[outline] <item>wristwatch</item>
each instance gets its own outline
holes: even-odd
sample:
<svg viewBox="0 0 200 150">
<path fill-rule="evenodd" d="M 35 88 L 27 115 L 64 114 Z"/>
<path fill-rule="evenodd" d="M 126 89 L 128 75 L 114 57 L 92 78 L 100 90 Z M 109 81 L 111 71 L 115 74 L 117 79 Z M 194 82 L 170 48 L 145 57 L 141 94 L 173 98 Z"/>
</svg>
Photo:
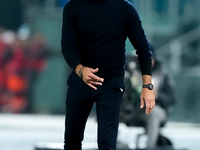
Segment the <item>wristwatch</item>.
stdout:
<svg viewBox="0 0 200 150">
<path fill-rule="evenodd" d="M 148 85 L 143 85 L 143 88 L 148 88 L 149 90 L 153 90 L 153 84 L 149 83 Z"/>
</svg>

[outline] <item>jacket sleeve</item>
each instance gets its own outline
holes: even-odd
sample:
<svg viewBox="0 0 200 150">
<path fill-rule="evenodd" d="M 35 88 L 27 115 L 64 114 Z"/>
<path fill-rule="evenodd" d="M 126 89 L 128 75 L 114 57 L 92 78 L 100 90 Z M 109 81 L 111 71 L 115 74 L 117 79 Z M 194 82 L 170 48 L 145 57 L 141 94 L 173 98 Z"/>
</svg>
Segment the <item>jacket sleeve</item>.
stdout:
<svg viewBox="0 0 200 150">
<path fill-rule="evenodd" d="M 140 64 L 142 75 L 151 75 L 152 73 L 152 65 L 151 60 L 152 62 L 152 55 L 150 49 L 150 47 L 143 29 L 142 26 L 141 21 L 137 12 L 133 5 L 131 3 L 127 2 L 126 5 L 125 10 L 126 8 L 126 32 L 129 39 L 132 44 L 136 50 L 136 54 L 138 55 L 138 59 Z"/>
<path fill-rule="evenodd" d="M 78 52 L 78 48 L 77 43 L 75 25 L 75 19 L 72 9 L 73 11 L 72 5 L 70 0 L 65 6 L 63 12 L 63 17 L 62 32 L 61 45 L 62 49 L 62 53 L 64 57 L 64 58 L 68 64 L 72 69 L 75 69 L 78 64 L 81 64 Z"/>
</svg>

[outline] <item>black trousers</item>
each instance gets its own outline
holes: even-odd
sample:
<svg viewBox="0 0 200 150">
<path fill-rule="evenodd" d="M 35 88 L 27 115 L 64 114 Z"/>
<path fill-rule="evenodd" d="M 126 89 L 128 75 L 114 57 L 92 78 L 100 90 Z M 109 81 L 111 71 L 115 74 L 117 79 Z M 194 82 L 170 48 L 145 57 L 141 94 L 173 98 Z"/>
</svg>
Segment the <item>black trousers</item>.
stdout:
<svg viewBox="0 0 200 150">
<path fill-rule="evenodd" d="M 124 81 L 123 77 L 117 77 L 110 79 L 104 79 L 103 86 L 97 86 L 97 90 L 95 90 L 90 87 L 81 79 L 77 76 L 74 71 L 70 76 L 68 80 L 68 86 L 69 86 L 67 94 L 66 107 L 65 133 L 65 144 L 64 146 L 65 150 L 81 150 L 81 144 L 83 139 L 85 126 L 88 117 L 94 103 L 96 104 L 97 117 L 98 127 L 98 144 L 99 150 L 116 150 L 116 144 L 118 128 L 120 108 L 122 96 L 124 91 Z"/>
</svg>

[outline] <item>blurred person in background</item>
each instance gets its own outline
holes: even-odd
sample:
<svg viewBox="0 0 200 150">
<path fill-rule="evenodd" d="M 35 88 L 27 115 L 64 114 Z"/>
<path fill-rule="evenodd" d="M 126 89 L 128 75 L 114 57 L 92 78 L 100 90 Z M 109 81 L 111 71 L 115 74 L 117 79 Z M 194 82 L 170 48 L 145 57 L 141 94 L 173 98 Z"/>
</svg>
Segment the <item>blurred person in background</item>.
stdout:
<svg viewBox="0 0 200 150">
<path fill-rule="evenodd" d="M 5 71 L 6 79 L 6 96 L 7 94 L 6 100 L 8 101 L 7 105 L 4 106 L 5 111 L 15 113 L 24 113 L 26 108 L 27 103 L 26 94 L 27 84 L 28 84 L 26 76 L 26 60 L 25 51 L 20 39 L 15 35 L 15 40 L 13 43 L 12 51 L 12 55 L 10 60 L 6 65 Z"/>
<path fill-rule="evenodd" d="M 46 62 L 46 43 L 44 38 L 42 34 L 35 34 L 32 38 L 24 29 L 18 32 L 3 30 L 0 35 L 0 89 L 1 87 L 0 96 L 0 111 L 8 113 L 27 113 L 33 112 L 33 88 L 36 82 L 38 74 L 45 70 Z"/>
<path fill-rule="evenodd" d="M 20 98 L 16 98 L 15 94 L 13 94 L 13 92 L 15 93 L 20 91 L 24 85 L 24 81 L 18 76 L 16 76 L 17 72 L 21 72 L 21 63 L 23 53 L 19 45 L 19 42 L 17 41 L 17 37 L 16 33 L 20 26 L 22 25 L 24 16 L 23 15 L 23 6 L 21 0 L 10 0 L 9 2 L 6 0 L 1 0 L 0 3 L 0 28 L 3 28 L 2 33 L 0 53 L 1 60 L 0 64 L 1 64 L 0 75 L 3 82 L 0 83 L 2 88 L 0 96 L 0 111 L 3 112 L 14 112 L 12 113 L 23 112 L 20 107 L 25 107 L 25 105 L 24 101 Z"/>
<path fill-rule="evenodd" d="M 11 42 L 12 43 L 14 39 L 14 37 L 12 32 L 6 33 L 5 30 L 6 29 L 0 28 L 0 112 L 2 111 L 2 107 L 5 103 L 4 99 L 5 95 L 6 88 L 5 81 L 6 78 L 5 71 L 6 64 L 9 62 L 11 56 L 12 50 Z"/>
<path fill-rule="evenodd" d="M 47 59 L 48 54 L 49 54 L 45 38 L 41 33 L 36 33 L 32 38 L 29 43 L 28 47 L 26 49 L 26 58 L 27 60 L 26 65 L 28 82 L 27 97 L 28 101 L 27 108 L 27 113 L 31 113 L 34 112 L 33 104 L 34 100 L 34 90 L 36 86 L 39 75 L 46 69 Z"/>
<path fill-rule="evenodd" d="M 23 5 L 30 1 L 18 0 L 10 0 L 9 2 L 6 0 L 1 0 L 0 3 L 0 65 L 0 111 L 3 112 L 18 113 L 22 113 L 33 112 L 33 90 L 34 90 L 38 75 L 45 69 L 46 63 L 46 44 L 45 39 L 43 35 L 38 33 L 34 35 L 31 35 L 31 31 L 29 25 L 23 22 L 25 17 L 23 12 L 24 10 Z"/>
<path fill-rule="evenodd" d="M 136 10 L 132 4 L 127 1 L 121 0 L 71 0 L 65 5 L 63 15 L 62 41 L 61 42 L 63 55 L 66 61 L 73 70 L 72 74 L 69 77 L 67 82 L 69 86 L 67 95 L 66 106 L 65 135 L 65 141 L 64 150 L 81 150 L 81 144 L 83 139 L 85 126 L 88 117 L 94 103 L 96 104 L 98 128 L 98 148 L 101 150 L 116 150 L 116 145 L 121 99 L 125 89 L 124 84 L 125 47 L 125 42 L 127 37 L 129 38 L 133 45 L 137 50 L 138 58 L 140 63 L 144 87 L 141 93 L 141 109 L 146 104 L 146 114 L 149 114 L 153 110 L 155 103 L 154 95 L 152 91 L 151 76 L 151 55 L 150 48 L 142 27 L 140 19 Z"/>
<path fill-rule="evenodd" d="M 151 47 L 153 53 L 152 68 L 152 82 L 154 86 L 153 92 L 154 92 L 156 103 L 154 110 L 149 116 L 146 116 L 143 110 L 139 109 L 140 105 L 138 102 L 140 96 L 139 94 L 142 90 L 140 86 L 142 82 L 140 75 L 140 70 L 138 62 L 136 56 L 132 55 L 127 55 L 127 60 L 125 76 L 125 82 L 126 88 L 122 103 L 120 120 L 125 123 L 129 126 L 141 126 L 145 128 L 148 139 L 147 144 L 147 148 L 151 149 L 155 149 L 159 147 L 166 147 L 171 148 L 172 144 L 169 139 L 160 134 L 160 128 L 164 126 L 167 121 L 168 121 L 170 113 L 175 102 L 174 86 L 172 80 L 166 67 L 160 60 L 156 57 L 154 49 Z"/>
</svg>

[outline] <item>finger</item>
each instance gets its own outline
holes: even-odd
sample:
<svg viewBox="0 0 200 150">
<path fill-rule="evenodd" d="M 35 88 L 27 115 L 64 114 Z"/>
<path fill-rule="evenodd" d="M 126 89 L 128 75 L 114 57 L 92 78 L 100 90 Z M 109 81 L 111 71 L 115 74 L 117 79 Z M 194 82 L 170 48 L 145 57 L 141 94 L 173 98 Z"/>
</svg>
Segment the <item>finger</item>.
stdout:
<svg viewBox="0 0 200 150">
<path fill-rule="evenodd" d="M 152 102 L 150 103 L 151 107 L 149 109 L 149 115 L 154 109 L 154 104 L 156 103 Z"/>
<path fill-rule="evenodd" d="M 150 102 L 149 105 L 149 106 L 152 110 L 153 106 L 153 102 Z"/>
<path fill-rule="evenodd" d="M 154 110 L 154 106 L 150 109 Z"/>
<path fill-rule="evenodd" d="M 98 72 L 99 69 L 97 68 L 95 69 L 91 69 L 91 72 L 94 73 Z"/>
<path fill-rule="evenodd" d="M 95 90 L 97 90 L 97 88 L 91 84 L 89 83 L 86 84 Z"/>
<path fill-rule="evenodd" d="M 148 114 L 150 113 L 150 108 L 148 107 L 146 107 L 146 109 L 145 113 Z"/>
<path fill-rule="evenodd" d="M 92 82 L 91 80 L 87 82 L 90 83 L 93 85 L 102 85 L 102 83 L 101 82 L 97 82 L 93 81 Z"/>
<path fill-rule="evenodd" d="M 149 115 L 153 110 L 153 109 L 152 107 L 149 111 Z"/>
<path fill-rule="evenodd" d="M 155 100 L 152 100 L 151 103 L 151 108 L 154 109 L 155 104 Z"/>
<path fill-rule="evenodd" d="M 155 103 L 153 101 L 152 108 L 153 110 L 155 106 Z"/>
<path fill-rule="evenodd" d="M 151 107 L 150 109 L 150 103 L 147 101 L 145 101 L 146 105 L 146 114 L 149 114 L 150 112 Z"/>
<path fill-rule="evenodd" d="M 150 102 L 146 100 L 145 103 L 146 107 L 149 108 L 150 108 Z"/>
<path fill-rule="evenodd" d="M 154 108 L 156 103 L 154 98 L 154 100 L 153 104 Z"/>
<path fill-rule="evenodd" d="M 104 79 L 97 76 L 93 74 L 91 74 L 90 77 L 91 78 L 96 81 L 98 81 L 103 82 L 104 80 Z"/>
<path fill-rule="evenodd" d="M 149 110 L 148 114 L 149 114 L 154 110 L 151 108 L 149 108 Z"/>
<path fill-rule="evenodd" d="M 142 97 L 141 100 L 140 108 L 143 108 L 144 106 L 144 101 Z"/>
</svg>

